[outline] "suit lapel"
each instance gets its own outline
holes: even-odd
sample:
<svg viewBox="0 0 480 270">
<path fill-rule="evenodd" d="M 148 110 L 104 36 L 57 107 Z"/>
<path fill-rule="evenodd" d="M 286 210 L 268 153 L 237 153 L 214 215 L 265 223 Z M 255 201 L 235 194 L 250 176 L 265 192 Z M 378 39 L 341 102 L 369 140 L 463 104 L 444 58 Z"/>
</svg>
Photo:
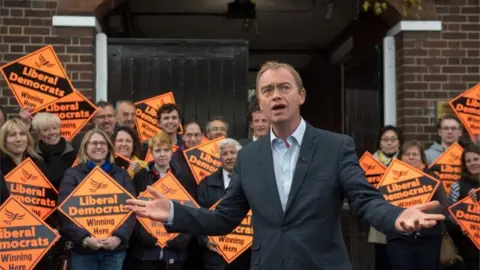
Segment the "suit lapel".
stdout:
<svg viewBox="0 0 480 270">
<path fill-rule="evenodd" d="M 285 211 L 286 214 L 293 202 L 305 178 L 309 166 L 312 161 L 313 154 L 315 153 L 316 147 L 316 140 L 313 128 L 307 124 L 300 150 L 298 157 L 298 161 L 294 173 Z"/>
<path fill-rule="evenodd" d="M 266 191 L 268 195 L 272 200 L 274 208 L 280 219 L 283 213 L 281 202 L 278 190 L 273 162 L 272 148 L 271 147 L 270 135 L 266 135 L 261 138 L 260 157 L 261 162 L 257 165 L 259 166 L 258 170 L 262 172 L 266 185 Z M 270 201 L 269 199 L 265 201 Z"/>
</svg>

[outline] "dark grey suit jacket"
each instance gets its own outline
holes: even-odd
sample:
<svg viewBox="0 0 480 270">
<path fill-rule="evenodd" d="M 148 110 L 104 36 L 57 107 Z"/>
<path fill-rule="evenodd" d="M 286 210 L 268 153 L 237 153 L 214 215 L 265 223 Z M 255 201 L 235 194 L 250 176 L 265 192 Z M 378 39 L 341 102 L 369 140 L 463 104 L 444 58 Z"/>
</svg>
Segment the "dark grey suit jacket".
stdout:
<svg viewBox="0 0 480 270">
<path fill-rule="evenodd" d="M 171 226 L 167 230 L 171 232 L 182 232 L 209 235 L 221 235 L 230 233 L 242 220 L 251 207 L 253 214 L 254 240 L 251 249 L 251 269 L 274 270 L 308 270 L 317 269 L 350 270 L 351 266 L 342 235 L 340 222 L 343 200 L 346 195 L 353 214 L 368 221 L 373 227 L 386 234 L 397 234 L 394 223 L 402 209 L 394 206 L 385 201 L 380 193 L 368 183 L 358 162 L 353 140 L 347 136 L 313 128 L 307 124 L 285 212 L 282 209 L 275 178 L 270 138 L 269 134 L 246 146 L 239 151 L 231 182 L 222 201 L 214 211 L 193 209 L 174 203 L 174 218 Z"/>
</svg>

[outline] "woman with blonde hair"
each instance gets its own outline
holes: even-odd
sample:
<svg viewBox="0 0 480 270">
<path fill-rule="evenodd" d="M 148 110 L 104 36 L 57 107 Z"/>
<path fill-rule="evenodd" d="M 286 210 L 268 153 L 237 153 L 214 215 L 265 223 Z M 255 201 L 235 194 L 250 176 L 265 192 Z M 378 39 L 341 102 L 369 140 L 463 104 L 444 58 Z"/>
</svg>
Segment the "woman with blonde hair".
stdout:
<svg viewBox="0 0 480 270">
<path fill-rule="evenodd" d="M 49 175 L 42 157 L 35 152 L 35 141 L 29 132 L 28 127 L 24 122 L 17 118 L 9 120 L 0 128 L 0 169 L 5 176 L 27 158 L 31 158 L 43 173 L 48 177 Z"/>
<path fill-rule="evenodd" d="M 63 218 L 62 229 L 62 236 L 75 243 L 71 255 L 71 270 L 99 270 L 122 269 L 123 262 L 133 228 L 135 224 L 135 215 L 131 215 L 117 230 L 113 232 L 111 237 L 101 239 L 93 237 L 84 229 L 75 224 L 67 218 Z M 59 197 L 59 204 L 75 189 L 94 168 L 98 166 L 113 179 L 128 191 L 132 195 L 136 194 L 128 173 L 123 169 L 114 163 L 114 147 L 108 136 L 103 130 L 97 129 L 92 129 L 85 134 L 80 146 L 78 158 L 79 164 L 75 167 L 67 169 L 64 177 L 60 184 Z"/>
<path fill-rule="evenodd" d="M 46 177 L 50 180 L 50 172 L 47 168 L 41 156 L 36 153 L 35 148 L 35 141 L 29 132 L 28 127 L 23 121 L 17 118 L 9 120 L 0 128 L 0 170 L 3 178 L 25 160 L 29 157 Z M 56 263 L 54 256 L 56 248 L 52 248 L 46 256 L 44 256 L 35 269 L 51 269 Z M 47 218 L 46 222 L 54 228 L 58 228 L 58 221 L 54 214 Z M 6 199 L 8 188 L 8 184 L 6 182 L 5 185 L 6 190 L 2 187 L 2 200 Z M 3 187 L 4 182 L 2 178 L 1 183 Z"/>
<path fill-rule="evenodd" d="M 54 186 L 58 189 L 60 185 L 60 181 L 62 180 L 66 170 L 71 167 L 76 158 L 77 153 L 73 148 L 70 143 L 65 140 L 61 135 L 61 121 L 56 114 L 45 112 L 40 112 L 35 115 L 31 122 L 32 132 L 38 140 L 36 147 L 36 151 L 43 159 L 47 167 L 47 169 L 50 175 L 50 180 Z"/>
</svg>

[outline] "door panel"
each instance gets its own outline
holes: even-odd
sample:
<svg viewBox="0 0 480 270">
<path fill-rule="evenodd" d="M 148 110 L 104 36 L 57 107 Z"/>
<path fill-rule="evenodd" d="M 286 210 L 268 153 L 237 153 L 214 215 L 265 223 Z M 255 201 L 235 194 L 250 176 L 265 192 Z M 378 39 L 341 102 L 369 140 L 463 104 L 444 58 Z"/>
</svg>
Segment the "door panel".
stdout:
<svg viewBox="0 0 480 270">
<path fill-rule="evenodd" d="M 184 121 L 196 120 L 204 127 L 209 118 L 215 115 L 222 115 L 229 124 L 229 136 L 239 139 L 247 136 L 248 127 L 246 118 L 247 108 L 248 43 L 244 41 L 216 40 L 154 40 L 132 39 L 109 39 L 108 52 L 108 100 L 113 103 L 123 99 L 137 101 L 170 91 L 174 93 L 176 103 L 180 105 L 182 117 Z"/>
</svg>

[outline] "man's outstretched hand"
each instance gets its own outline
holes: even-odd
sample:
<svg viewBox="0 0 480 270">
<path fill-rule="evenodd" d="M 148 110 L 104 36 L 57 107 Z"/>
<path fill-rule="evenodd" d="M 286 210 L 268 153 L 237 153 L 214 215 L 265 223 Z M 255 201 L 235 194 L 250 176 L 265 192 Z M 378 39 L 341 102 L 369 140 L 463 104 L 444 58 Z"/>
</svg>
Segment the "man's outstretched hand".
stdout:
<svg viewBox="0 0 480 270">
<path fill-rule="evenodd" d="M 164 196 L 155 190 L 151 186 L 147 186 L 147 190 L 154 198 L 148 201 L 133 199 L 128 199 L 127 202 L 126 209 L 133 211 L 138 216 L 148 218 L 152 220 L 159 221 L 167 224 L 170 208 L 170 201 Z"/>
<path fill-rule="evenodd" d="M 419 205 L 413 206 L 404 210 L 396 219 L 395 224 L 396 229 L 400 232 L 407 233 L 419 231 L 423 228 L 430 228 L 436 225 L 440 221 L 444 220 L 445 216 L 441 214 L 432 214 L 426 213 L 426 211 L 435 209 L 440 205 L 438 201 L 433 201 L 428 203 Z"/>
</svg>

